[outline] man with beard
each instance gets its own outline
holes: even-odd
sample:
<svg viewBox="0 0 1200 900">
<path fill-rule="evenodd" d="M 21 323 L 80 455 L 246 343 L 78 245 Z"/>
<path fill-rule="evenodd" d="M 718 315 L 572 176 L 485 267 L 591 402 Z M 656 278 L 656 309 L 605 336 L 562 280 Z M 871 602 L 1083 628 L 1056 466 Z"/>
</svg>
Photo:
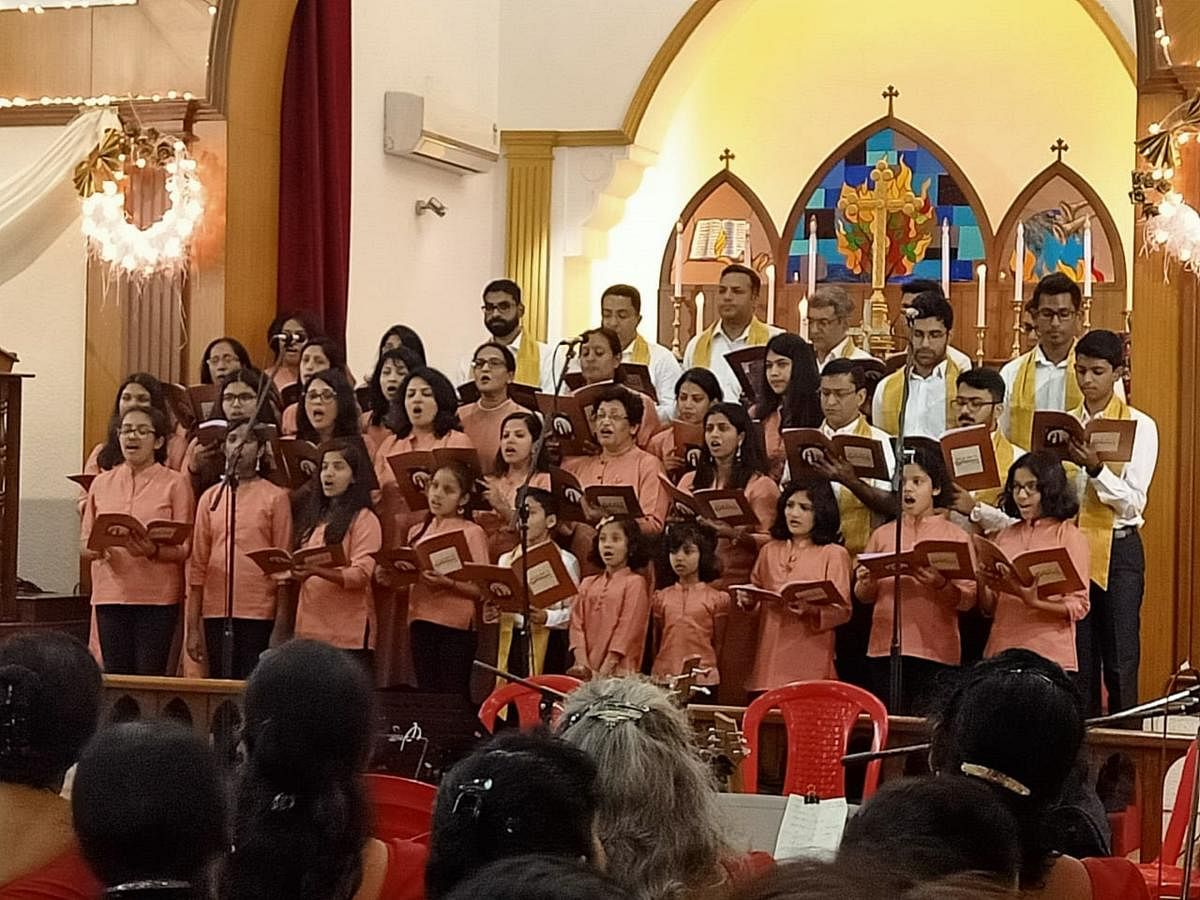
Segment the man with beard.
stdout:
<svg viewBox="0 0 1200 900">
<path fill-rule="evenodd" d="M 496 341 L 508 347 L 516 358 L 516 371 L 513 381 L 548 392 L 553 390 L 553 374 L 551 366 L 551 351 L 547 346 L 524 333 L 522 323 L 525 311 L 520 287 L 510 279 L 499 279 L 491 282 L 484 288 L 482 309 L 484 316 L 484 326 Z M 474 353 L 463 358 L 459 365 L 456 386 L 474 380 Z"/>
<path fill-rule="evenodd" d="M 905 417 L 905 436 L 921 436 L 936 440 L 956 421 L 952 407 L 960 367 L 946 355 L 949 335 L 953 324 L 953 309 L 940 292 L 927 291 L 916 296 L 911 305 L 917 311 L 911 326 L 911 337 L 914 349 L 913 366 L 909 374 L 909 395 Z M 872 424 L 893 436 L 897 434 L 904 387 L 904 368 L 890 374 L 879 383 L 873 398 Z"/>
<path fill-rule="evenodd" d="M 944 297 L 945 295 L 939 282 L 926 279 L 910 279 L 900 285 L 901 293 L 900 297 L 901 315 L 893 323 L 893 335 L 898 335 L 907 341 L 907 336 L 904 332 L 903 314 L 905 310 L 909 309 L 916 297 L 923 293 L 931 291 Z M 972 368 L 972 360 L 967 354 L 948 343 L 945 356 L 955 364 L 960 372 Z"/>
<path fill-rule="evenodd" d="M 988 368 L 976 368 L 961 373 L 957 380 L 957 394 L 952 404 L 957 414 L 956 427 L 988 426 L 1001 480 L 1005 480 L 1014 461 L 1025 454 L 1026 450 L 1011 443 L 998 425 L 1003 412 L 1006 393 L 1004 381 L 996 370 Z M 957 520 L 964 528 L 986 534 L 995 533 L 1016 521 L 996 506 L 1002 489 L 998 487 L 969 492 L 956 487 L 951 510 L 965 518 Z"/>
</svg>

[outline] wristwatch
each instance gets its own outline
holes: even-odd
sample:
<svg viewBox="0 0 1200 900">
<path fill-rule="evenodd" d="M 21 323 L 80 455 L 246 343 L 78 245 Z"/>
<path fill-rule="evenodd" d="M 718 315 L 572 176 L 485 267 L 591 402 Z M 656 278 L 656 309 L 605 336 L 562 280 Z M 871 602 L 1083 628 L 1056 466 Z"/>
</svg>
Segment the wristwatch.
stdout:
<svg viewBox="0 0 1200 900">
<path fill-rule="evenodd" d="M 976 524 L 980 524 L 982 520 L 982 504 L 977 502 L 970 512 L 968 516 L 969 521 Z"/>
</svg>

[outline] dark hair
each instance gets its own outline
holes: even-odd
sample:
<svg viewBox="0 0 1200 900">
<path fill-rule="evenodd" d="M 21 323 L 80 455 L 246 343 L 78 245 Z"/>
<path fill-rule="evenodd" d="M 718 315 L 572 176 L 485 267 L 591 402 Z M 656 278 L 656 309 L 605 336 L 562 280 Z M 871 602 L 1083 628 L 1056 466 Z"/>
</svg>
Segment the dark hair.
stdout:
<svg viewBox="0 0 1200 900">
<path fill-rule="evenodd" d="M 383 353 L 388 339 L 393 336 L 399 338 L 402 347 L 417 355 L 418 363 L 411 367 L 415 368 L 426 365 L 426 353 L 423 342 L 418 333 L 410 327 L 402 324 L 395 324 L 386 330 L 381 337 L 379 344 L 379 352 Z"/>
<path fill-rule="evenodd" d="M 901 283 L 900 288 L 902 295 L 908 294 L 915 295 L 928 292 L 936 293 L 944 297 L 944 293 L 940 283 L 936 281 L 928 279 L 913 278 Z"/>
<path fill-rule="evenodd" d="M 1004 401 L 1006 393 L 1006 384 L 998 371 L 988 367 L 978 367 L 965 370 L 958 375 L 956 386 L 965 386 L 988 391 L 995 402 L 999 403 Z"/>
<path fill-rule="evenodd" d="M 128 385 L 136 384 L 144 388 L 150 396 L 150 408 L 160 410 L 173 422 L 162 382 L 154 375 L 144 372 L 139 372 L 128 375 L 119 387 L 115 395 L 106 441 L 98 455 L 97 462 L 101 470 L 109 470 L 123 462 L 123 454 L 121 450 L 117 432 L 120 425 L 120 398 Z"/>
<path fill-rule="evenodd" d="M 953 328 L 954 314 L 953 308 L 940 291 L 925 291 L 914 297 L 910 307 L 917 312 L 913 320 L 931 318 L 941 321 L 948 332 Z"/>
<path fill-rule="evenodd" d="M 245 366 L 226 375 L 221 381 L 218 387 L 218 399 L 213 408 L 213 418 L 230 419 L 224 407 L 224 391 L 233 384 L 242 384 L 252 389 L 257 396 L 266 383 L 268 395 L 259 412 L 258 423 L 277 425 L 276 406 L 271 400 L 270 390 L 271 386 L 263 372 L 251 366 Z"/>
<path fill-rule="evenodd" d="M 124 462 L 124 455 L 119 444 L 119 430 L 126 416 L 135 412 L 143 412 L 150 418 L 156 439 L 162 439 L 162 444 L 154 449 L 154 461 L 160 464 L 165 463 L 167 456 L 167 442 L 172 434 L 172 422 L 168 414 L 163 410 L 152 407 L 148 409 L 136 408 L 128 410 L 123 416 L 118 415 L 113 425 L 112 434 L 120 460 Z"/>
<path fill-rule="evenodd" d="M 793 538 L 786 521 L 786 507 L 790 497 L 799 492 L 806 492 L 813 507 L 814 523 L 809 539 L 817 546 L 842 543 L 840 511 L 832 486 L 827 480 L 814 478 L 801 478 L 783 485 L 777 504 L 775 520 L 769 533 L 773 539 L 788 541 Z"/>
<path fill-rule="evenodd" d="M 458 397 L 454 387 L 446 376 L 436 369 L 426 366 L 411 371 L 402 383 L 398 397 L 384 423 L 400 438 L 408 437 L 412 432 L 412 425 L 408 417 L 405 402 L 405 397 L 411 381 L 418 378 L 426 382 L 432 390 L 437 410 L 433 423 L 433 430 L 435 437 L 442 438 L 451 431 L 462 431 L 458 413 Z"/>
<path fill-rule="evenodd" d="M 591 859 L 593 847 L 593 824 L 596 810 L 595 765 L 584 751 L 561 739 L 542 733 L 512 733 L 495 738 L 455 765 L 442 779 L 433 812 L 425 884 L 427 897 L 436 900 L 489 861 L 521 854 L 540 853 Z"/>
<path fill-rule="evenodd" d="M 311 423 L 306 408 L 305 397 L 312 383 L 319 380 L 328 384 L 335 394 L 336 410 L 332 434 L 336 438 L 356 436 L 361 434 L 358 408 L 353 386 L 343 369 L 327 369 L 312 374 L 303 384 L 301 393 L 297 405 L 297 437 L 315 443 L 319 442 L 321 438 Z"/>
<path fill-rule="evenodd" d="M 632 900 L 631 895 L 605 874 L 588 864 L 560 856 L 526 855 L 499 859 L 485 866 L 458 884 L 445 896 L 447 900 Z"/>
<path fill-rule="evenodd" d="M 528 430 L 532 440 L 536 443 L 543 430 L 542 422 L 539 416 L 528 410 L 525 410 L 508 414 L 501 422 L 498 435 L 502 436 L 505 428 L 510 421 L 522 421 Z M 535 472 L 548 472 L 550 466 L 547 447 L 543 444 L 536 459 L 531 460 L 532 467 Z M 493 473 L 500 476 L 508 475 L 509 466 L 498 447 L 493 466 Z"/>
<path fill-rule="evenodd" d="M 1039 280 L 1027 305 L 1028 310 L 1035 314 L 1040 304 L 1041 296 L 1046 295 L 1053 295 L 1068 294 L 1076 311 L 1080 310 L 1082 303 L 1082 295 L 1080 287 L 1071 277 L 1061 272 L 1053 272 L 1044 276 Z"/>
<path fill-rule="evenodd" d="M 794 334 L 784 332 L 769 338 L 766 350 L 789 358 L 792 362 L 790 379 L 783 396 L 779 395 L 769 388 L 764 369 L 758 391 L 762 401 L 756 411 L 757 418 L 762 421 L 778 410 L 780 414 L 779 429 L 792 428 L 818 428 L 823 420 L 819 398 L 819 373 L 815 353 L 810 343 Z"/>
<path fill-rule="evenodd" d="M 588 558 L 589 562 L 604 570 L 605 564 L 599 555 L 599 538 L 603 527 L 614 525 L 622 529 L 626 537 L 627 543 L 627 555 L 626 566 L 632 570 L 643 569 L 650 561 L 650 551 L 647 540 L 641 531 L 636 521 L 632 519 L 618 519 L 610 521 L 605 521 L 597 526 Z"/>
<path fill-rule="evenodd" d="M 380 378 L 383 366 L 388 362 L 398 362 L 403 364 L 409 373 L 425 365 L 423 356 L 406 346 L 402 346 L 381 352 L 367 385 L 370 411 L 369 421 L 371 425 L 378 426 L 383 424 L 392 404 L 384 394 L 380 384 Z"/>
<path fill-rule="evenodd" d="M 963 764 L 983 767 L 1015 781 L 1030 791 L 1027 797 L 1001 785 L 993 788 L 1016 817 L 1021 831 L 1023 882 L 1033 883 L 1047 872 L 1056 837 L 1045 832 L 1044 817 L 1059 799 L 1066 782 L 1079 758 L 1084 737 L 1082 698 L 1071 677 L 1056 664 L 1027 649 L 1009 649 L 964 671 L 955 689 L 936 706 L 932 716 L 930 763 L 936 773 L 961 774 Z"/>
<path fill-rule="evenodd" d="M 516 371 L 516 360 L 510 347 L 504 344 L 494 341 L 487 341 L 477 347 L 474 352 L 472 357 L 473 361 L 477 356 L 480 350 L 487 348 L 497 349 L 500 352 L 507 371 L 511 374 Z"/>
<path fill-rule="evenodd" d="M 83 644 L 65 633 L 44 631 L 16 634 L 0 643 L 0 783 L 20 784 L 39 789 L 60 790 L 64 776 L 96 728 L 101 696 L 101 673 L 95 661 Z"/>
<path fill-rule="evenodd" d="M 888 859 L 881 859 L 873 854 L 847 851 L 832 862 L 801 858 L 776 866 L 761 876 L 742 882 L 733 895 L 738 900 L 873 900 L 1010 900 L 1015 896 L 1011 885 L 1000 885 L 967 872 L 924 884 Z"/>
<path fill-rule="evenodd" d="M 72 806 L 75 831 L 84 856 L 94 872 L 107 887 L 145 880 L 175 880 L 192 883 L 193 895 L 201 897 L 206 867 L 228 847 L 224 799 L 219 768 L 207 741 L 185 726 L 170 720 L 124 722 L 101 731 L 82 753 L 72 788 Z"/>
<path fill-rule="evenodd" d="M 517 502 L 518 507 L 523 500 L 531 500 L 539 504 L 547 516 L 552 515 L 557 517 L 560 513 L 561 507 L 558 496 L 551 491 L 530 485 L 518 491 Z"/>
<path fill-rule="evenodd" d="M 704 420 L 705 426 L 710 417 L 717 414 L 724 415 L 743 438 L 740 453 L 733 461 L 729 488 L 743 490 L 754 475 L 768 475 L 768 466 L 761 428 L 758 423 L 752 420 L 747 410 L 742 405 L 728 402 L 720 402 L 710 405 Z M 693 486 L 697 489 L 715 486 L 717 467 L 705 441 L 702 445 Z"/>
<path fill-rule="evenodd" d="M 1033 474 L 1038 486 L 1042 516 L 1063 521 L 1073 520 L 1079 513 L 1079 500 L 1072 484 L 1068 481 L 1064 467 L 1059 457 L 1050 451 L 1037 451 L 1022 455 L 1009 468 L 1004 488 L 999 500 L 999 506 L 1008 516 L 1020 519 L 1020 512 L 1013 495 L 1013 486 L 1016 470 L 1024 468 Z"/>
<path fill-rule="evenodd" d="M 485 297 L 489 293 L 498 292 L 508 294 L 518 304 L 522 303 L 522 294 L 521 289 L 515 281 L 508 279 L 497 279 L 489 282 L 482 291 L 481 297 Z"/>
<path fill-rule="evenodd" d="M 942 455 L 932 442 L 928 443 L 922 442 L 907 445 L 904 449 L 899 464 L 902 470 L 904 465 L 910 463 L 919 467 L 929 476 L 934 490 L 939 491 L 932 496 L 934 508 L 948 508 L 952 502 L 953 486 Z"/>
<path fill-rule="evenodd" d="M 724 266 L 720 274 L 720 280 L 729 274 L 742 274 L 749 277 L 751 285 L 751 293 L 756 296 L 760 292 L 761 284 L 761 278 L 755 270 L 748 266 L 735 263 Z"/>
<path fill-rule="evenodd" d="M 281 347 L 275 337 L 281 333 L 286 321 L 293 320 L 300 322 L 306 333 L 306 337 L 310 339 L 324 332 L 316 323 L 309 313 L 302 311 L 294 311 L 292 312 L 281 312 L 276 315 L 267 329 L 266 337 L 268 345 L 278 359 Z"/>
<path fill-rule="evenodd" d="M 346 355 L 340 343 L 330 337 L 322 335 L 311 336 L 301 349 L 301 353 L 310 346 L 314 345 L 321 348 L 329 363 L 328 369 L 341 371 L 346 369 Z"/>
<path fill-rule="evenodd" d="M 448 471 L 454 478 L 457 483 L 462 497 L 458 508 L 460 514 L 465 515 L 470 508 L 472 490 L 474 482 L 470 469 L 461 461 L 457 459 L 448 459 L 433 470 L 430 480 L 439 472 L 443 470 Z"/>
<path fill-rule="evenodd" d="M 580 339 L 581 343 L 586 343 L 594 336 L 599 336 L 605 339 L 608 343 L 611 349 L 619 367 L 623 353 L 620 342 L 620 339 L 615 330 L 602 326 L 584 330 L 580 335 Z"/>
<path fill-rule="evenodd" d="M 695 545 L 700 550 L 700 562 L 698 572 L 699 582 L 709 583 L 719 578 L 721 566 L 717 556 L 717 535 L 713 529 L 695 520 L 686 520 L 667 524 L 660 546 L 660 557 L 655 568 L 656 586 L 663 587 L 677 583 L 678 578 L 670 563 L 670 554 L 689 544 Z"/>
<path fill-rule="evenodd" d="M 836 358 L 827 362 L 820 372 L 821 378 L 849 375 L 852 381 L 855 390 L 866 390 L 867 386 L 866 374 L 864 368 L 854 360 L 845 358 Z"/>
<path fill-rule="evenodd" d="M 297 639 L 265 654 L 246 684 L 244 736 L 247 756 L 236 793 L 234 848 L 226 868 L 226 897 L 300 899 L 352 898 L 362 882 L 362 849 L 370 834 L 371 809 L 360 774 L 368 763 L 375 723 L 372 687 L 364 666 L 345 652 L 318 641 Z"/>
<path fill-rule="evenodd" d="M 693 367 L 684 371 L 678 378 L 674 387 L 674 394 L 677 399 L 683 385 L 690 383 L 695 385 L 705 392 L 711 402 L 720 402 L 724 400 L 723 391 L 718 380 L 709 368 L 702 367 Z"/>
<path fill-rule="evenodd" d="M 1096 329 L 1089 332 L 1079 339 L 1075 347 L 1075 358 L 1084 357 L 1103 360 L 1109 363 L 1114 369 L 1118 369 L 1125 365 L 1124 343 L 1118 335 L 1111 331 L 1100 329 Z"/>
<path fill-rule="evenodd" d="M 636 287 L 626 284 L 615 284 L 606 288 L 601 295 L 601 301 L 604 297 L 611 296 L 617 296 L 626 298 L 630 300 L 635 312 L 641 314 L 641 296 L 639 291 Z"/>
<path fill-rule="evenodd" d="M 350 438 L 334 438 L 322 444 L 320 448 L 322 463 L 325 455 L 331 452 L 340 452 L 350 467 L 353 475 L 352 483 L 342 495 L 332 498 L 326 497 L 320 485 L 320 465 L 314 473 L 307 491 L 297 494 L 296 524 L 294 542 L 296 547 L 301 547 L 320 523 L 325 522 L 324 540 L 326 546 L 342 542 L 358 512 L 372 509 L 371 494 L 375 482 L 374 471 L 360 436 Z"/>
<path fill-rule="evenodd" d="M 205 348 L 201 357 L 200 374 L 200 384 L 213 384 L 212 374 L 209 368 L 208 359 L 214 347 L 221 342 L 229 344 L 234 354 L 239 360 L 242 368 L 252 368 L 252 362 L 246 348 L 235 338 L 224 336 L 213 339 Z"/>
<path fill-rule="evenodd" d="M 624 408 L 631 426 L 635 428 L 640 425 L 645 411 L 645 406 L 640 394 L 621 385 L 615 384 L 606 387 L 595 395 L 591 408 L 595 412 L 603 402 L 620 402 Z"/>
<path fill-rule="evenodd" d="M 847 822 L 839 850 L 840 859 L 848 853 L 876 856 L 921 882 L 963 872 L 983 873 L 1011 886 L 1015 883 L 1020 863 L 1019 827 L 1009 810 L 986 784 L 957 774 L 905 778 L 884 784 Z"/>
</svg>

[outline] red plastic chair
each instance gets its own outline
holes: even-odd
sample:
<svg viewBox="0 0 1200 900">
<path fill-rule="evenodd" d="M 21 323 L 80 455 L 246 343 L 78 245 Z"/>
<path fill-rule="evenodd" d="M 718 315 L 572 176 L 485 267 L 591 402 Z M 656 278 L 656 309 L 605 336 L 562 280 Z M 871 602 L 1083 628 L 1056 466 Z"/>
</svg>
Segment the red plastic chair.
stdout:
<svg viewBox="0 0 1200 900">
<path fill-rule="evenodd" d="M 834 681 L 809 681 L 789 684 L 763 694 L 748 707 L 743 722 L 743 732 L 751 754 L 741 763 L 744 792 L 755 793 L 758 785 L 759 731 L 766 714 L 773 709 L 782 713 L 787 736 L 787 764 L 783 788 L 783 794 L 806 794 L 811 786 L 821 800 L 845 796 L 845 778 L 841 757 L 845 754 L 849 738 L 862 712 L 870 716 L 873 729 L 871 751 L 881 750 L 887 741 L 888 719 L 884 704 L 869 692 L 850 684 Z M 882 761 L 875 760 L 867 763 L 863 793 L 864 800 L 875 793 Z"/>
<path fill-rule="evenodd" d="M 1182 888 L 1183 869 L 1174 863 L 1182 856 L 1192 801 L 1192 791 L 1197 761 L 1197 742 L 1192 741 L 1187 752 L 1177 792 L 1158 860 L 1138 865 L 1151 896 L 1155 900 L 1161 895 L 1178 896 Z M 1192 878 L 1192 893 L 1200 897 L 1200 871 L 1194 868 Z M 1159 884 L 1159 859 L 1162 863 L 1162 880 Z M 1155 788 L 1161 791 L 1161 786 Z"/>
<path fill-rule="evenodd" d="M 540 707 L 542 695 L 531 688 L 515 682 L 511 682 L 494 690 L 481 705 L 478 716 L 487 731 L 493 733 L 496 720 L 501 710 L 512 704 L 517 707 L 519 727 L 523 729 L 533 728 L 541 724 Z M 580 685 L 581 681 L 571 676 L 550 674 L 529 677 L 527 681 L 564 693 L 569 693 Z M 558 716 L 554 714 L 552 721 Z"/>
<path fill-rule="evenodd" d="M 425 838 L 430 831 L 432 816 L 436 795 L 436 786 L 406 778 L 375 773 L 367 773 L 364 777 L 375 813 L 374 836 L 383 841 L 395 839 L 412 840 Z"/>
</svg>

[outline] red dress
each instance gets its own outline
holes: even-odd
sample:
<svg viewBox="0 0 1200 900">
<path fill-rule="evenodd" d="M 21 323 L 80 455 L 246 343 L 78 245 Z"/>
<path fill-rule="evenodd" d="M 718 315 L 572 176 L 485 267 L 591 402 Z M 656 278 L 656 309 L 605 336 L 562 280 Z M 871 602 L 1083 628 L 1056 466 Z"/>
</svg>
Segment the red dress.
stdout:
<svg viewBox="0 0 1200 900">
<path fill-rule="evenodd" d="M 103 889 L 85 862 L 77 849 L 71 849 L 41 868 L 0 886 L 0 900 L 92 900 L 99 897 Z"/>
</svg>

